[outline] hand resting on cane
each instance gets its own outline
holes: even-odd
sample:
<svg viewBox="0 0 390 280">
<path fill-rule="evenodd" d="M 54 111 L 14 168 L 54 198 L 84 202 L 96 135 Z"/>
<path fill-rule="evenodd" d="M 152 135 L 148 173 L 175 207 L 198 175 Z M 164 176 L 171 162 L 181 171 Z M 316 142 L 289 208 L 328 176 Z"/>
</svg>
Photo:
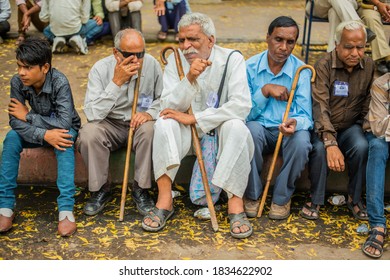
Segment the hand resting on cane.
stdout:
<svg viewBox="0 0 390 280">
<path fill-rule="evenodd" d="M 287 119 L 286 121 L 279 125 L 279 130 L 283 135 L 284 136 L 292 136 L 295 132 L 296 127 L 297 123 L 296 119 L 292 118 L 291 119 Z"/>
<path fill-rule="evenodd" d="M 196 120 L 194 116 L 194 115 L 186 113 L 180 112 L 179 111 L 167 108 L 162 111 L 161 110 L 160 116 L 164 118 L 162 119 L 169 119 L 167 118 L 173 119 L 185 125 L 189 125 L 196 124 Z"/>
<path fill-rule="evenodd" d="M 146 112 L 137 112 L 131 120 L 130 123 L 130 127 L 136 129 L 141 125 L 148 121 L 152 121 L 153 119 L 151 115 Z"/>
</svg>

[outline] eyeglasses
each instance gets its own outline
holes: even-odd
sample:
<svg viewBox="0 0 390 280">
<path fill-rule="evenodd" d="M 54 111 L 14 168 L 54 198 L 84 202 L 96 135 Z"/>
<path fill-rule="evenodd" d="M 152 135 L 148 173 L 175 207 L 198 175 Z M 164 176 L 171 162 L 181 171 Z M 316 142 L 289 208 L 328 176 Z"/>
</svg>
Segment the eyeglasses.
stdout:
<svg viewBox="0 0 390 280">
<path fill-rule="evenodd" d="M 119 51 L 122 54 L 124 58 L 127 58 L 131 56 L 135 56 L 139 59 L 143 58 L 145 54 L 145 50 L 144 50 L 141 52 L 127 52 L 123 51 L 118 48 L 116 48 L 118 52 Z"/>
</svg>

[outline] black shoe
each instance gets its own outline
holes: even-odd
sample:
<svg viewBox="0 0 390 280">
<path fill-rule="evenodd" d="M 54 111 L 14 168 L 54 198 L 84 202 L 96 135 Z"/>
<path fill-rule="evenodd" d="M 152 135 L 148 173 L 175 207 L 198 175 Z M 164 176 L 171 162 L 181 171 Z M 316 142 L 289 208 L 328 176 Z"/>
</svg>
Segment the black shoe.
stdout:
<svg viewBox="0 0 390 280">
<path fill-rule="evenodd" d="M 376 38 L 376 34 L 371 30 L 372 29 L 366 28 L 367 38 L 367 43 L 369 43 L 375 39 Z"/>
<path fill-rule="evenodd" d="M 133 184 L 132 191 L 132 196 L 135 202 L 136 206 L 138 210 L 141 215 L 145 216 L 154 208 L 155 204 L 148 190 L 140 188 L 136 182 Z"/>
<path fill-rule="evenodd" d="M 382 75 L 387 73 L 388 71 L 389 73 L 389 70 L 387 66 L 386 61 L 380 61 L 380 62 L 376 64 L 376 70 Z"/>
<path fill-rule="evenodd" d="M 106 203 L 111 199 L 111 191 L 107 191 L 102 188 L 98 191 L 97 192 L 93 192 L 90 198 L 84 207 L 84 214 L 92 216 L 93 215 L 95 215 L 100 212 L 104 208 Z"/>
</svg>

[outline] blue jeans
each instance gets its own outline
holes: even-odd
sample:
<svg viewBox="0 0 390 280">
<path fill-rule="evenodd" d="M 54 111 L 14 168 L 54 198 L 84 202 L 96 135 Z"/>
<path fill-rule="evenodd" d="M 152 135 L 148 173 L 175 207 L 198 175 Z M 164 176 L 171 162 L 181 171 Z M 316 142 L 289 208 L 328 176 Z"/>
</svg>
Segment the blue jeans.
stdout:
<svg viewBox="0 0 390 280">
<path fill-rule="evenodd" d="M 361 199 L 361 196 L 366 177 L 365 174 L 368 150 L 368 144 L 363 132 L 362 127 L 359 125 L 355 124 L 347 129 L 341 131 L 337 131 L 337 140 L 339 149 L 345 157 L 345 161 L 348 166 L 348 173 L 349 179 L 348 190 L 348 194 L 352 199 L 354 204 L 358 203 Z M 310 158 L 309 162 L 311 186 L 316 186 L 316 189 L 325 190 L 326 188 L 328 172 L 324 172 L 324 166 L 327 166 L 327 155 L 322 141 L 317 137 L 313 137 L 313 150 L 310 154 Z"/>
<path fill-rule="evenodd" d="M 79 31 L 79 32 L 76 33 L 63 36 L 59 36 L 62 37 L 63 37 L 67 40 L 71 38 L 72 36 L 79 35 L 84 38 L 85 36 L 86 38 L 86 25 L 82 25 Z M 48 25 L 43 31 L 44 36 L 51 42 L 53 42 L 54 38 L 57 37 L 54 33 L 52 33 L 50 25 Z"/>
<path fill-rule="evenodd" d="M 96 40 L 95 37 L 97 35 L 103 31 L 103 24 L 99 25 L 97 23 L 94 19 L 89 19 L 87 23 L 85 25 L 86 37 L 87 43 L 91 43 L 92 41 Z"/>
<path fill-rule="evenodd" d="M 35 148 L 50 145 L 46 141 L 44 145 L 34 144 L 24 141 L 16 131 L 12 130 L 7 133 L 7 134 L 3 143 L 2 162 L 0 169 L 0 208 L 5 208 L 14 209 L 15 205 L 15 196 L 14 191 L 17 186 L 17 181 L 20 158 L 20 154 L 24 148 Z M 75 190 L 74 177 L 75 164 L 74 145 L 65 151 L 61 151 L 54 149 L 57 161 L 57 186 L 61 194 L 57 197 L 58 208 L 59 211 L 73 211 Z M 77 132 L 71 128 L 69 134 L 73 136 L 69 140 L 76 142 Z"/>
<path fill-rule="evenodd" d="M 308 155 L 312 148 L 310 141 L 310 131 L 297 131 L 291 136 L 287 137 L 283 137 L 281 148 L 281 152 L 283 159 L 283 164 L 280 173 L 276 179 L 274 188 L 272 201 L 278 205 L 283 205 L 287 204 L 295 190 L 295 181 L 298 179 L 308 160 Z M 256 121 L 251 121 L 246 124 L 252 135 L 255 146 L 255 151 L 254 156 L 251 162 L 251 170 L 249 176 L 248 185 L 244 196 L 252 200 L 257 200 L 263 191 L 263 186 L 261 180 L 261 174 L 263 166 L 263 155 L 273 153 L 275 148 L 279 132 L 278 128 L 266 128 Z"/>
<path fill-rule="evenodd" d="M 369 143 L 369 148 L 366 175 L 366 199 L 370 228 L 379 227 L 386 228 L 386 218 L 384 214 L 384 199 L 385 177 L 386 164 L 389 157 L 389 143 L 383 138 L 377 138 L 371 132 L 366 134 L 366 137 Z"/>
</svg>

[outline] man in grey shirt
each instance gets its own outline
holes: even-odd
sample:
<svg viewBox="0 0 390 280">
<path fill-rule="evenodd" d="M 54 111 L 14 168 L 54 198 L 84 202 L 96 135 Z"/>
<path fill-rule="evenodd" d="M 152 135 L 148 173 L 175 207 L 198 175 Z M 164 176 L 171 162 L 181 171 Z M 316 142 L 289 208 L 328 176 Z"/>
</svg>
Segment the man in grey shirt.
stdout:
<svg viewBox="0 0 390 280">
<path fill-rule="evenodd" d="M 155 205 L 148 191 L 151 187 L 152 171 L 152 142 L 154 131 L 154 121 L 158 114 L 160 106 L 159 100 L 162 89 L 162 71 L 159 62 L 148 54 L 145 54 L 145 44 L 143 36 L 138 30 L 128 28 L 118 32 L 114 41 L 113 55 L 99 61 L 91 68 L 84 105 L 84 112 L 89 122 L 80 129 L 79 149 L 88 170 L 89 177 L 88 184 L 89 189 L 92 194 L 84 208 L 84 214 L 89 215 L 94 215 L 100 212 L 111 197 L 109 177 L 109 161 L 110 153 L 126 145 L 130 126 L 135 128 L 132 147 L 135 152 L 135 173 L 132 194 L 138 210 L 144 215 Z M 133 119 L 131 119 L 135 86 L 141 64 L 142 68 L 137 109 Z"/>
</svg>

